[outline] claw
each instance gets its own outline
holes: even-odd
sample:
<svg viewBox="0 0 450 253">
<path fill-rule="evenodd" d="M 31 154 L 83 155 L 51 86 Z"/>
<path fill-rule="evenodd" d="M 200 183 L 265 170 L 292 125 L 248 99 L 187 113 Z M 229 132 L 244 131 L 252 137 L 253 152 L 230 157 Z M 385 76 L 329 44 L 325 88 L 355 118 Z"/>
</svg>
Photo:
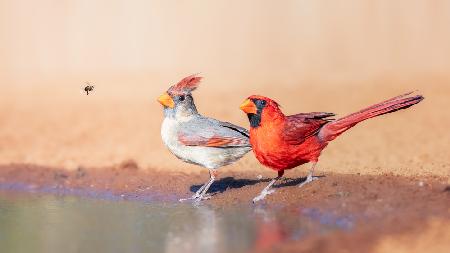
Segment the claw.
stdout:
<svg viewBox="0 0 450 253">
<path fill-rule="evenodd" d="M 188 200 L 192 200 L 196 199 L 192 196 L 193 197 L 179 199 L 179 202 L 190 201 Z"/>
<path fill-rule="evenodd" d="M 185 198 L 179 199 L 179 202 L 190 201 L 190 200 L 194 200 L 200 197 L 200 194 L 196 193 L 194 195 L 188 198 Z"/>
<path fill-rule="evenodd" d="M 179 202 L 190 201 L 198 202 L 203 200 L 207 200 L 211 198 L 212 195 L 210 194 L 204 194 L 203 196 L 199 194 L 194 194 L 194 195 L 188 198 L 185 198 L 179 199 Z"/>
<path fill-rule="evenodd" d="M 312 176 L 308 176 L 306 180 L 299 185 L 299 187 L 302 187 L 307 184 L 314 181 L 319 179 L 318 177 Z"/>
<path fill-rule="evenodd" d="M 279 173 L 279 176 L 271 180 L 271 181 L 261 192 L 258 196 L 253 199 L 253 203 L 257 203 L 256 202 L 261 200 L 265 198 L 265 196 L 269 195 L 275 192 L 275 190 L 270 188 L 272 187 L 272 185 L 279 179 L 281 178 L 282 174 Z"/>
<path fill-rule="evenodd" d="M 203 194 L 203 195 L 198 197 L 197 200 L 207 200 L 211 198 L 212 196 L 213 195 L 209 193 L 207 194 Z"/>
<path fill-rule="evenodd" d="M 269 195 L 275 192 L 275 191 L 276 190 L 272 189 L 266 192 L 268 193 L 265 195 Z"/>
<path fill-rule="evenodd" d="M 211 169 L 210 172 L 210 180 L 197 190 L 197 191 L 192 197 L 183 199 L 179 199 L 180 202 L 189 201 L 187 200 L 192 200 L 196 203 L 200 202 L 201 200 L 205 200 L 210 199 L 212 195 L 205 192 L 207 192 L 214 181 L 216 176 L 217 176 L 217 172 Z"/>
<path fill-rule="evenodd" d="M 271 194 L 275 192 L 275 190 L 273 189 L 269 190 L 263 190 L 257 197 L 253 198 L 253 203 L 255 203 L 259 201 L 264 199 L 266 196 Z"/>
<path fill-rule="evenodd" d="M 199 197 L 194 200 L 195 203 L 198 203 L 204 200 L 206 200 L 210 199 L 212 195 L 210 194 L 206 194 L 204 195 Z"/>
</svg>

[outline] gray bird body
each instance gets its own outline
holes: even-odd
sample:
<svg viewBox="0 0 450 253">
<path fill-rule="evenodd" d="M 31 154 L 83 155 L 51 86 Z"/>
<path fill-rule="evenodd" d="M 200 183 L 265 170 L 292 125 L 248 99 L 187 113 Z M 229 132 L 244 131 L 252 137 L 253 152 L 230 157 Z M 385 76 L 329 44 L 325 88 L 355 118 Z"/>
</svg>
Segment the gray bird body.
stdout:
<svg viewBox="0 0 450 253">
<path fill-rule="evenodd" d="M 205 117 L 195 112 L 195 114 L 177 117 L 173 115 L 166 116 L 162 124 L 161 131 L 162 140 L 169 150 L 178 158 L 186 162 L 202 166 L 211 169 L 216 169 L 230 164 L 241 158 L 252 149 L 248 137 L 248 131 L 245 129 L 227 122 L 223 122 L 210 118 Z M 205 146 L 211 138 L 216 138 L 218 137 L 239 140 L 232 143 L 223 144 L 217 147 Z"/>
<path fill-rule="evenodd" d="M 164 107 L 164 118 L 161 129 L 161 136 L 164 143 L 170 151 L 178 158 L 185 162 L 198 165 L 209 169 L 210 176 L 210 180 L 206 183 L 191 197 L 187 199 L 181 199 L 180 202 L 188 199 L 197 201 L 210 198 L 205 194 L 214 181 L 217 174 L 217 169 L 230 164 L 238 160 L 251 150 L 251 145 L 249 139 L 249 132 L 245 129 L 227 122 L 223 122 L 212 118 L 205 117 L 199 114 L 196 108 L 191 92 L 197 88 L 201 78 L 194 75 L 185 78 L 175 85 L 171 86 L 168 91 L 159 97 L 158 100 Z"/>
</svg>

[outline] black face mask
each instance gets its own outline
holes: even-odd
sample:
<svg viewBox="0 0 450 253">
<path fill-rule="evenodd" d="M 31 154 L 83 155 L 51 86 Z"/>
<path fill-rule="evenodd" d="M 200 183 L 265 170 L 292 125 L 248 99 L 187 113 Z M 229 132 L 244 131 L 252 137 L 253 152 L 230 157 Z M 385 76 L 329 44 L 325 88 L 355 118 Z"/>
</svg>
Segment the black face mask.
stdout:
<svg viewBox="0 0 450 253">
<path fill-rule="evenodd" d="M 261 118 L 262 110 L 266 107 L 267 103 L 265 100 L 256 99 L 252 99 L 252 100 L 255 105 L 257 109 L 257 110 L 256 114 L 251 113 L 247 114 L 250 124 L 252 128 L 256 128 L 260 126 L 261 122 Z"/>
</svg>

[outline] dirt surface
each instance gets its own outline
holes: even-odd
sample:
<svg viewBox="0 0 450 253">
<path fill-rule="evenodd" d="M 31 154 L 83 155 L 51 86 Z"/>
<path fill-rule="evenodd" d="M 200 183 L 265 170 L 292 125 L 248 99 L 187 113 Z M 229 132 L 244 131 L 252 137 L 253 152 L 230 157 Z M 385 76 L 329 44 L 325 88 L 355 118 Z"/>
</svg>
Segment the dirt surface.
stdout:
<svg viewBox="0 0 450 253">
<path fill-rule="evenodd" d="M 269 208 L 281 208 L 279 212 L 290 212 L 307 207 L 330 211 L 337 215 L 355 215 L 357 225 L 350 231 L 338 231 L 330 233 L 311 235 L 298 242 L 288 241 L 279 238 L 270 243 L 270 247 L 264 249 L 270 252 L 397 252 L 443 252 L 450 247 L 450 186 L 445 178 L 436 176 L 418 177 L 406 177 L 390 174 L 377 176 L 369 175 L 326 174 L 318 180 L 301 188 L 295 186 L 304 179 L 302 173 L 287 173 L 286 178 L 277 185 L 277 191 L 272 195 L 268 196 L 267 200 L 257 204 Z M 208 177 L 207 173 L 197 176 L 187 173 L 179 173 L 138 169 L 136 162 L 128 161 L 114 167 L 92 169 L 80 168 L 71 171 L 30 165 L 8 165 L 0 166 L 0 185 L 2 189 L 10 190 L 48 192 L 56 194 L 74 194 L 133 200 L 146 200 L 173 201 L 191 195 Z M 213 198 L 201 204 L 217 206 L 254 205 L 249 202 L 267 183 L 273 175 L 269 173 L 263 173 L 261 179 L 257 179 L 260 173 L 252 172 L 225 172 L 212 187 Z"/>
</svg>

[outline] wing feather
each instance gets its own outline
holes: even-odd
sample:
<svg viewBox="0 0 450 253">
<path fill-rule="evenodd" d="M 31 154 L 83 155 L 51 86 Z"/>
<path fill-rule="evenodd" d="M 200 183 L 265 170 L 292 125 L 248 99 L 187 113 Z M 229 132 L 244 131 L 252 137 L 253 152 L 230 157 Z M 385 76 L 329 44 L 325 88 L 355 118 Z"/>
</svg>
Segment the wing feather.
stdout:
<svg viewBox="0 0 450 253">
<path fill-rule="evenodd" d="M 227 122 L 223 122 L 205 117 L 201 117 L 182 124 L 178 133 L 178 140 L 183 144 L 189 146 L 199 146 L 223 148 L 238 147 L 250 147 L 248 131 L 245 129 Z"/>
<path fill-rule="evenodd" d="M 288 143 L 294 145 L 298 145 L 304 142 L 307 138 L 316 134 L 322 126 L 334 119 L 328 118 L 336 115 L 332 113 L 320 112 L 312 112 L 310 113 L 301 113 L 289 116 L 287 116 L 286 122 L 283 134 L 284 140 Z"/>
</svg>

